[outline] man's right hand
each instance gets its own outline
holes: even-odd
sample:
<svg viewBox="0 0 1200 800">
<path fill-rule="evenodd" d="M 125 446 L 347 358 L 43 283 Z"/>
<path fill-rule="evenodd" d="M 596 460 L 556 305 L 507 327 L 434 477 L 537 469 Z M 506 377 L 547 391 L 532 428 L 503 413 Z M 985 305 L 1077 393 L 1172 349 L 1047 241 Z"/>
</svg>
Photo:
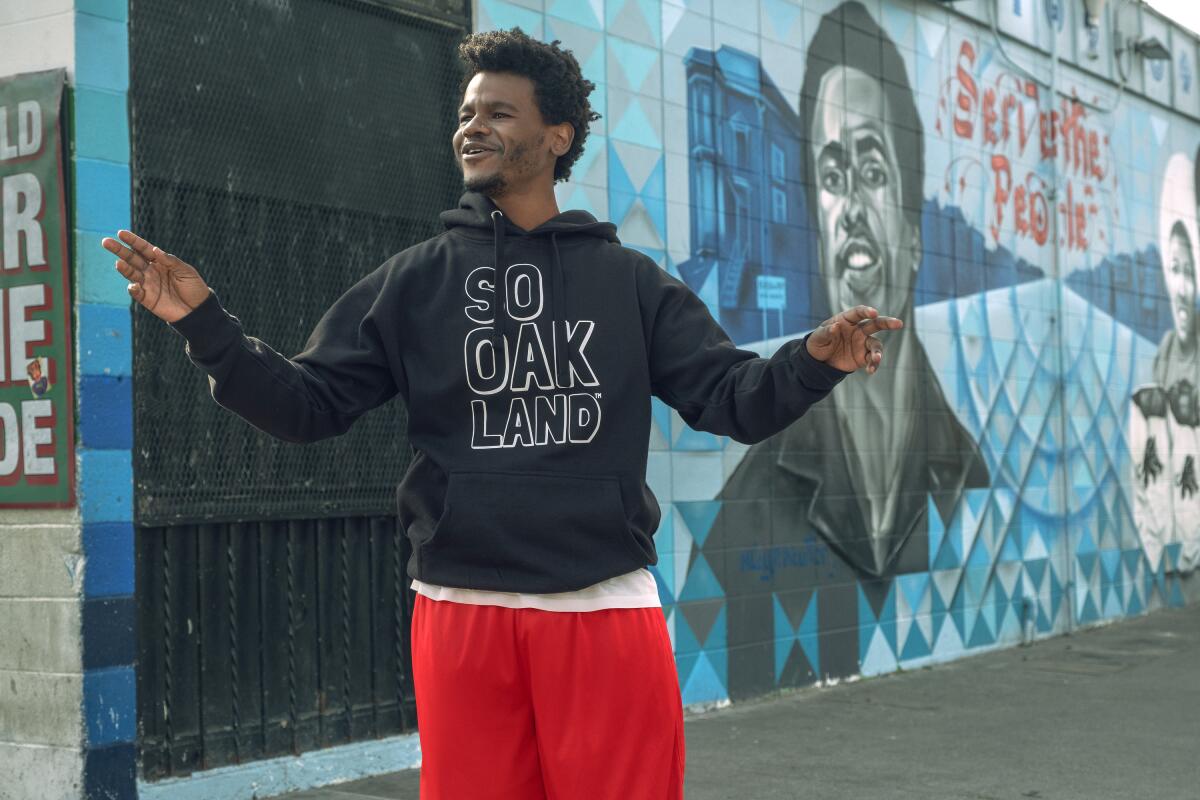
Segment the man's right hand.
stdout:
<svg viewBox="0 0 1200 800">
<path fill-rule="evenodd" d="M 210 290 L 195 268 L 155 246 L 130 231 L 122 230 L 117 233 L 119 239 L 103 238 L 102 246 L 119 257 L 115 268 L 129 281 L 128 291 L 131 297 L 156 316 L 169 323 L 174 323 L 189 313 L 210 296 Z"/>
</svg>

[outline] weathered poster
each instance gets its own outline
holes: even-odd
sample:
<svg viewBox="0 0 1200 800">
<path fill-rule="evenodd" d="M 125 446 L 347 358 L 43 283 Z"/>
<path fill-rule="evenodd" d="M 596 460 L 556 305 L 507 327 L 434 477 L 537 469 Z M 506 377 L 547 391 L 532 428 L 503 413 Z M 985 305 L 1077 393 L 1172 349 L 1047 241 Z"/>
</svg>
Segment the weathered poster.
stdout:
<svg viewBox="0 0 1200 800">
<path fill-rule="evenodd" d="M 74 501 L 72 377 L 69 282 L 67 270 L 66 222 L 60 113 L 65 72 L 55 70 L 0 78 L 0 320 L 0 507 L 70 506 Z"/>
</svg>

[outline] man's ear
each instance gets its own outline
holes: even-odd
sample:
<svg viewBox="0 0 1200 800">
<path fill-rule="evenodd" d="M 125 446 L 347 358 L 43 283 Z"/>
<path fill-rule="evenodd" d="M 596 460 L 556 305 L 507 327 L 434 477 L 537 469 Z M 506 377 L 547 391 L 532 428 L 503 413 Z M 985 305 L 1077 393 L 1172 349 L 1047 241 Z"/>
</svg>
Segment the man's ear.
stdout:
<svg viewBox="0 0 1200 800">
<path fill-rule="evenodd" d="M 574 138 L 574 127 L 569 123 L 564 122 L 551 128 L 551 152 L 557 157 L 563 156 L 570 148 Z"/>
<path fill-rule="evenodd" d="M 921 234 L 919 225 L 913 227 L 911 240 L 913 272 L 918 271 L 923 255 Z"/>
</svg>

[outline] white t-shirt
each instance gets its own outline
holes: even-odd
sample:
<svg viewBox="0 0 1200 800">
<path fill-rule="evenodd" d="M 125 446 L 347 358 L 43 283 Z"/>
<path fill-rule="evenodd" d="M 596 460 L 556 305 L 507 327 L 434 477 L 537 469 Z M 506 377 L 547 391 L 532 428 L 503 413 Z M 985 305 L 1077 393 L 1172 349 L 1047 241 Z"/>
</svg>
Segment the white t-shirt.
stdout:
<svg viewBox="0 0 1200 800">
<path fill-rule="evenodd" d="M 411 587 L 420 594 L 435 601 L 447 601 L 465 604 L 498 606 L 517 609 L 535 609 L 557 612 L 583 612 L 619 608 L 661 607 L 656 581 L 648 569 L 642 568 L 632 572 L 617 576 L 576 591 L 543 594 L 499 592 L 439 586 L 413 580 Z"/>
</svg>

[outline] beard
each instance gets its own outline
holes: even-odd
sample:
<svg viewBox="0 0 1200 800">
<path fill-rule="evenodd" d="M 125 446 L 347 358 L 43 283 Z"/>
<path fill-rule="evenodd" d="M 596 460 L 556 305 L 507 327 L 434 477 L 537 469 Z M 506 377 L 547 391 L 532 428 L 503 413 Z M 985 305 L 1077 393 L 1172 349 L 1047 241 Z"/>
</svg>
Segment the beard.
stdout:
<svg viewBox="0 0 1200 800">
<path fill-rule="evenodd" d="M 490 198 L 496 198 L 505 194 L 510 188 L 509 176 L 521 176 L 534 173 L 536 169 L 534 151 L 544 145 L 544 135 L 539 134 L 535 142 L 520 142 L 514 145 L 511 152 L 501 151 L 500 156 L 500 164 L 493 173 L 467 178 L 464 171 L 463 187 L 465 191 L 478 192 Z"/>
<path fill-rule="evenodd" d="M 489 197 L 496 197 L 502 195 L 507 188 L 507 181 L 501 172 L 496 172 L 489 175 L 477 176 L 470 178 L 464 177 L 463 185 L 464 191 L 477 192 Z"/>
</svg>

